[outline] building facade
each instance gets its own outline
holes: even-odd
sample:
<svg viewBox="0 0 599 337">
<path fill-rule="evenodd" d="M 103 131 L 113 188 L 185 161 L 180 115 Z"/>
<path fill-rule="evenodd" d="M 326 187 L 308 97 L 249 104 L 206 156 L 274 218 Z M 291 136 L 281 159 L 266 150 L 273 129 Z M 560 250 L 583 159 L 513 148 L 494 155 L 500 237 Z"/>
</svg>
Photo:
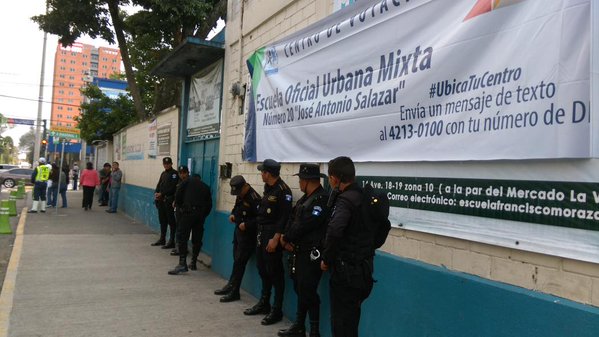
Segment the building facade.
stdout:
<svg viewBox="0 0 599 337">
<path fill-rule="evenodd" d="M 493 224 L 483 219 L 429 212 L 425 224 L 414 225 L 402 217 L 395 222 L 387 241 L 377 254 L 375 265 L 375 289 L 363 307 L 360 336 L 591 336 L 599 325 L 599 265 L 593 257 L 593 251 L 597 252 L 597 245 L 592 243 L 585 256 L 561 252 L 562 246 L 586 246 L 585 234 L 596 238 L 596 232 L 571 230 L 532 226 L 530 232 L 517 232 L 516 237 L 544 238 L 546 233 L 555 230 L 554 240 L 564 240 L 562 244 L 549 243 L 550 248 L 531 247 L 507 234 L 495 240 L 485 240 L 483 235 L 462 235 L 447 229 L 451 223 L 475 222 L 471 228 Z M 255 163 L 241 160 L 247 148 L 247 102 L 241 97 L 226 92 L 236 84 L 249 85 L 251 81 L 246 61 L 258 50 L 303 29 L 343 8 L 366 3 L 375 6 L 355 13 L 355 22 L 370 19 L 385 12 L 382 8 L 413 4 L 403 1 L 325 1 L 303 0 L 265 1 L 232 1 L 228 2 L 226 34 L 225 69 L 220 160 L 232 164 L 233 175 L 242 174 L 258 191 L 262 185 Z M 415 161 L 398 163 L 378 162 L 358 164 L 358 175 L 391 175 L 417 177 L 438 177 L 441 171 L 445 177 L 507 179 L 507 171 L 525 180 L 564 180 L 559 168 L 572 165 L 571 163 L 528 160 L 520 162 L 466 162 L 460 161 L 431 163 Z M 235 200 L 228 192 L 228 180 L 220 180 L 217 208 L 222 222 Z M 292 186 L 295 200 L 301 195 L 294 174 L 300 165 L 292 160 L 282 166 L 282 178 Z M 580 162 L 577 173 L 597 168 L 597 159 Z M 306 37 L 287 50 L 300 53 L 310 46 Z M 335 33 L 336 25 L 321 27 L 321 37 Z M 213 268 L 218 271 L 226 261 L 213 257 Z M 257 295 L 259 287 L 255 279 L 246 286 Z M 354 54 L 347 50 L 338 56 L 340 61 Z M 321 285 L 322 297 L 327 298 L 328 285 Z M 293 314 L 293 304 L 285 303 L 289 316 Z M 329 315 L 327 303 L 323 307 L 323 321 Z M 359 129 L 346 129 L 346 138 Z M 596 182 L 593 177 L 572 177 Z M 569 243 L 573 234 L 581 236 Z M 224 277 L 228 268 L 222 268 Z M 346 153 L 334 153 L 332 157 Z"/>
<path fill-rule="evenodd" d="M 103 47 L 97 47 L 77 42 L 70 46 L 64 47 L 59 43 L 56 48 L 53 80 L 52 103 L 50 129 L 76 133 L 76 122 L 72 119 L 80 114 L 79 106 L 84 100 L 79 90 L 95 77 L 108 78 L 113 74 L 120 73 L 121 61 L 120 51 L 116 49 Z"/>
</svg>

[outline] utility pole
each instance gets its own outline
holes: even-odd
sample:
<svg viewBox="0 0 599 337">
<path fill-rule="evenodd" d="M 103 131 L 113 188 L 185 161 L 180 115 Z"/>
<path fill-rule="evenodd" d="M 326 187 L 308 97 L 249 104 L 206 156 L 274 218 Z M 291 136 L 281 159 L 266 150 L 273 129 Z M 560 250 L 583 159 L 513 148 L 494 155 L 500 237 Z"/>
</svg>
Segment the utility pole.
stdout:
<svg viewBox="0 0 599 337">
<path fill-rule="evenodd" d="M 38 107 L 36 127 L 35 138 L 36 140 L 34 145 L 33 162 L 35 162 L 40 157 L 41 137 L 40 129 L 42 122 L 42 114 L 43 94 L 44 86 L 45 64 L 46 53 L 47 37 L 47 32 L 44 33 L 41 70 L 40 79 L 38 101 Z M 46 0 L 46 15 L 48 12 L 48 3 Z"/>
</svg>

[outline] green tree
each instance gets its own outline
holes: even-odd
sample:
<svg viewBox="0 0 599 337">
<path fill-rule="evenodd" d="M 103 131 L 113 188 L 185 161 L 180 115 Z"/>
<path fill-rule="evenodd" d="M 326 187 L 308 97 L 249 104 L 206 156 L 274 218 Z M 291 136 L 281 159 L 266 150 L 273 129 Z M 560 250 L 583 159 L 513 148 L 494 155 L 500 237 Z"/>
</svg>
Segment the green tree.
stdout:
<svg viewBox="0 0 599 337">
<path fill-rule="evenodd" d="M 16 148 L 13 141 L 12 137 L 8 136 L 6 137 L 0 136 L 0 162 L 5 163 L 17 163 L 17 157 Z"/>
<path fill-rule="evenodd" d="M 36 140 L 35 134 L 35 130 L 34 128 L 30 128 L 30 130 L 24 134 L 19 138 L 19 144 L 18 146 L 20 151 L 26 151 L 26 161 L 30 163 L 33 163 L 33 156 L 34 144 Z"/>
<path fill-rule="evenodd" d="M 78 125 L 81 138 L 89 142 L 99 139 L 106 140 L 111 140 L 114 133 L 132 123 L 136 118 L 135 111 L 131 99 L 124 95 L 120 95 L 117 99 L 112 99 L 102 93 L 97 86 L 91 85 L 81 90 L 82 94 L 89 98 L 89 103 L 81 104 L 82 114 L 74 118 Z"/>
<path fill-rule="evenodd" d="M 224 17 L 226 10 L 226 0 L 174 0 L 170 1 L 156 0 L 90 0 L 86 1 L 76 0 L 48 0 L 49 10 L 47 14 L 39 15 L 32 18 L 44 31 L 58 35 L 63 46 L 69 45 L 82 35 L 88 35 L 93 38 L 101 37 L 111 43 L 118 42 L 125 69 L 125 73 L 138 119 L 144 119 L 147 115 L 146 111 L 158 111 L 174 102 L 178 104 L 179 90 L 173 80 L 158 80 L 150 76 L 149 72 L 156 63 L 189 35 L 204 37 L 219 17 Z M 143 9 L 129 18 L 120 8 L 127 5 L 136 5 Z M 137 85 L 141 83 L 142 89 Z"/>
</svg>

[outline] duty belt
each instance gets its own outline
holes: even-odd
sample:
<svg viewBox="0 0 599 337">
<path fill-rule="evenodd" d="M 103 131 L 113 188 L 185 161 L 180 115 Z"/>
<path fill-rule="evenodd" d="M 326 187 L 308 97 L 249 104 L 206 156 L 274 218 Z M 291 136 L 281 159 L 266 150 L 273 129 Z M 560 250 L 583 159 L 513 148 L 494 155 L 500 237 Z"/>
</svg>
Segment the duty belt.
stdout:
<svg viewBox="0 0 599 337">
<path fill-rule="evenodd" d="M 295 254 L 304 253 L 308 253 L 309 251 L 311 261 L 315 261 L 321 257 L 321 248 L 316 245 L 303 245 L 295 244 L 293 253 Z"/>
</svg>

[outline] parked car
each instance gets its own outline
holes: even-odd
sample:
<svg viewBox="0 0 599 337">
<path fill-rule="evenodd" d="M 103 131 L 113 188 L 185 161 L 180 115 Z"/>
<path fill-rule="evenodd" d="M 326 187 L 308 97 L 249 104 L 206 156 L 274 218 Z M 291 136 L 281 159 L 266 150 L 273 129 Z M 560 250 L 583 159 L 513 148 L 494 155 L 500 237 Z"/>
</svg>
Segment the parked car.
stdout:
<svg viewBox="0 0 599 337">
<path fill-rule="evenodd" d="M 13 168 L 2 172 L 0 172 L 0 181 L 3 186 L 7 188 L 11 188 L 15 186 L 17 180 L 21 179 L 25 179 L 27 184 L 28 182 L 29 184 L 33 170 L 31 169 L 17 168 Z"/>
<path fill-rule="evenodd" d="M 0 172 L 3 171 L 5 171 L 9 169 L 15 168 L 19 168 L 19 166 L 15 164 L 0 164 Z"/>
</svg>

